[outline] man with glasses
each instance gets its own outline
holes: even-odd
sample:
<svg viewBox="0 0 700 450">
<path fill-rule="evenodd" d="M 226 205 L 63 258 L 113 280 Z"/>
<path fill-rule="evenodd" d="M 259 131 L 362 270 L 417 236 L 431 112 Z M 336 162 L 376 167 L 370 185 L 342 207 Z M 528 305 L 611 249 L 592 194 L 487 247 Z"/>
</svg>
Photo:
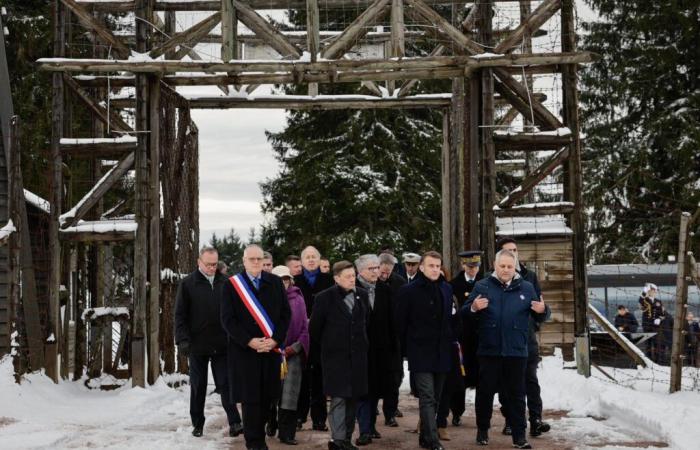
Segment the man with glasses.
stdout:
<svg viewBox="0 0 700 450">
<path fill-rule="evenodd" d="M 228 418 L 230 437 L 238 436 L 242 430 L 241 419 L 235 404 L 230 400 L 226 356 L 227 338 L 220 321 L 220 299 L 222 286 L 228 282 L 226 278 L 218 269 L 218 253 L 215 248 L 207 246 L 201 249 L 198 260 L 198 268 L 180 282 L 176 296 L 175 317 L 175 336 L 179 355 L 188 357 L 190 384 L 190 414 L 193 427 L 192 436 L 201 437 L 205 420 L 204 409 L 208 380 L 208 366 L 210 362 L 215 384 Z"/>
<path fill-rule="evenodd" d="M 268 420 L 272 401 L 280 397 L 283 372 L 282 345 L 285 340 L 291 317 L 291 312 L 282 280 L 278 276 L 262 271 L 263 251 L 258 245 L 249 245 L 244 249 L 243 260 L 244 270 L 230 278 L 223 286 L 221 298 L 221 322 L 228 337 L 228 368 L 231 384 L 232 401 L 242 402 L 243 428 L 247 450 L 266 450 L 264 425 Z"/>
</svg>

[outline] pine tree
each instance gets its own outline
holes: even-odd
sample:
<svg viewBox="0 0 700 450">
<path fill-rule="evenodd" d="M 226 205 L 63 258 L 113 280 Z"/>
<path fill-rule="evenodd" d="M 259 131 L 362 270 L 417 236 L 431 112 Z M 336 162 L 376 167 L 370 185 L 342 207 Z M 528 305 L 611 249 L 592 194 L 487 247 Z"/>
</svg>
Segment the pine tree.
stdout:
<svg viewBox="0 0 700 450">
<path fill-rule="evenodd" d="M 228 267 L 228 273 L 232 274 L 242 270 L 242 263 L 243 251 L 245 246 L 238 235 L 232 228 L 227 235 L 220 239 L 213 233 L 210 242 L 211 246 L 217 249 L 219 256 L 219 260 L 225 262 Z"/>
<path fill-rule="evenodd" d="M 624 0 L 587 0 L 600 16 L 600 22 L 585 23 L 584 48 L 600 54 L 602 59 L 582 71 L 583 126 L 586 135 L 584 159 L 586 198 L 590 211 L 591 254 L 596 262 L 660 262 L 677 251 L 679 211 L 695 211 L 700 197 L 700 50 L 697 39 L 700 34 L 700 1 L 662 0 L 647 2 Z"/>
</svg>

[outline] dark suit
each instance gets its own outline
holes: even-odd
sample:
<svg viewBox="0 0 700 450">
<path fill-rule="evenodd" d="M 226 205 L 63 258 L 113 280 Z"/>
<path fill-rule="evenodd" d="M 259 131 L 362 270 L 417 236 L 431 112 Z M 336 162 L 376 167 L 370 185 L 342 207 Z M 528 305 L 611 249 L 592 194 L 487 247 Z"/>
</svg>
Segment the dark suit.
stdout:
<svg viewBox="0 0 700 450">
<path fill-rule="evenodd" d="M 248 448 L 265 448 L 265 436 L 264 427 L 272 400 L 280 397 L 281 357 L 277 352 L 260 353 L 247 346 L 251 339 L 263 337 L 262 331 L 229 280 L 223 286 L 221 300 L 221 321 L 229 339 L 228 352 L 229 374 L 232 386 L 231 393 L 233 402 L 242 402 L 245 441 Z M 284 287 L 280 277 L 265 272 L 260 273 L 260 286 L 257 290 L 244 271 L 241 277 L 255 295 L 274 326 L 272 337 L 278 344 L 284 343 L 291 316 L 291 312 Z"/>
</svg>

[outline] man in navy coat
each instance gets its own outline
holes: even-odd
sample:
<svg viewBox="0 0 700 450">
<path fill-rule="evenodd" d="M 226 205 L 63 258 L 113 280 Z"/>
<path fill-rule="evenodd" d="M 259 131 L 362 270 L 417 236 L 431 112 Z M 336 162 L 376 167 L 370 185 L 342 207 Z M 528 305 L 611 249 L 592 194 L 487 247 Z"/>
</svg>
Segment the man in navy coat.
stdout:
<svg viewBox="0 0 700 450">
<path fill-rule="evenodd" d="M 495 270 L 490 276 L 478 282 L 461 310 L 463 314 L 478 316 L 478 333 L 479 381 L 476 393 L 475 403 L 477 418 L 477 445 L 487 445 L 494 395 L 500 390 L 506 394 L 507 400 L 504 409 L 511 428 L 514 448 L 532 448 L 525 438 L 526 423 L 525 414 L 525 373 L 527 365 L 530 317 L 539 322 L 543 321 L 546 316 L 545 304 L 538 296 L 532 284 L 522 279 L 516 270 L 516 256 L 508 250 L 501 250 L 496 255 L 494 263 Z"/>
</svg>

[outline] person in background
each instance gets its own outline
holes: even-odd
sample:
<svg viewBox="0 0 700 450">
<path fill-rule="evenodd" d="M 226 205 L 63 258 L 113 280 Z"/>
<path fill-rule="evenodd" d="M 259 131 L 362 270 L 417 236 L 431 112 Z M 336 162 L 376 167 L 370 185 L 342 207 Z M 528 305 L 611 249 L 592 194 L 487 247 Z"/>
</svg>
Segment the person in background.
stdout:
<svg viewBox="0 0 700 450">
<path fill-rule="evenodd" d="M 329 258 L 321 257 L 319 265 L 320 271 L 323 273 L 330 273 L 331 269 Z"/>
<path fill-rule="evenodd" d="M 383 245 L 379 250 L 378 254 L 381 258 L 381 255 L 386 254 L 396 257 L 392 246 L 388 245 Z M 404 279 L 406 278 L 406 274 L 405 269 L 402 264 L 394 264 L 393 271 L 394 273 L 400 276 Z"/>
<path fill-rule="evenodd" d="M 406 277 L 407 283 L 411 283 L 415 279 L 419 269 L 419 264 L 421 260 L 421 256 L 415 253 L 410 252 L 402 254 L 402 258 L 406 273 Z"/>
<path fill-rule="evenodd" d="M 273 268 L 273 257 L 271 253 L 267 251 L 263 251 L 263 258 L 262 270 L 266 272 L 271 272 Z"/>
<path fill-rule="evenodd" d="M 273 268 L 271 273 L 280 277 L 284 283 L 291 312 L 291 319 L 284 346 L 284 351 L 287 367 L 287 373 L 283 381 L 278 414 L 279 441 L 288 445 L 296 445 L 299 443 L 295 440 L 297 419 L 297 406 L 301 387 L 302 371 L 308 357 L 310 347 L 308 329 L 308 321 L 304 299 L 300 289 L 294 285 L 294 281 L 290 271 L 286 266 L 280 265 Z"/>
<path fill-rule="evenodd" d="M 399 288 L 407 283 L 406 279 L 397 273 L 394 269 L 398 263 L 397 259 L 394 255 L 387 253 L 382 253 L 378 255 L 380 267 L 379 272 L 379 279 L 389 285 L 394 295 L 399 289 Z"/>
<path fill-rule="evenodd" d="M 217 271 L 221 274 L 227 277 L 228 277 L 228 268 L 227 264 L 223 261 L 220 260 L 217 265 Z"/>
<path fill-rule="evenodd" d="M 328 445 L 329 450 L 357 450 L 351 440 L 355 425 L 356 401 L 368 393 L 368 357 L 369 345 L 367 334 L 370 304 L 367 291 L 356 285 L 356 274 L 352 263 L 344 260 L 334 263 L 333 270 L 334 286 L 322 291 L 317 295 L 309 324 L 311 343 L 311 357 L 314 364 L 323 367 L 322 393 L 330 397 L 329 421 L 331 430 L 331 440 Z"/>
<path fill-rule="evenodd" d="M 292 275 L 294 278 L 302 273 L 302 269 L 301 258 L 297 255 L 288 255 L 285 259 L 285 265 L 289 268 Z"/>
<path fill-rule="evenodd" d="M 697 321 L 696 321 L 692 312 L 688 312 L 686 316 L 686 322 L 684 326 L 685 336 L 685 346 L 686 364 L 691 367 L 698 367 L 698 360 L 697 356 L 698 346 L 698 342 L 700 338 L 700 326 Z"/>
<path fill-rule="evenodd" d="M 646 333 L 655 333 L 659 330 L 655 330 L 654 319 L 654 303 L 658 290 L 657 286 L 652 283 L 646 283 L 639 298 L 639 302 L 642 313 L 642 330 Z M 655 361 L 656 359 L 656 337 L 647 340 L 646 355 L 651 359 Z"/>
<path fill-rule="evenodd" d="M 632 313 L 623 305 L 618 305 L 617 309 L 618 313 L 615 317 L 614 322 L 615 328 L 619 331 L 623 333 L 635 333 L 638 327 L 638 323 L 636 319 Z"/>
<path fill-rule="evenodd" d="M 205 421 L 204 410 L 208 381 L 208 368 L 210 364 L 217 392 L 221 395 L 221 401 L 228 418 L 230 436 L 236 437 L 242 432 L 241 418 L 235 404 L 230 400 L 227 372 L 227 338 L 220 321 L 220 299 L 223 286 L 228 283 L 227 278 L 218 271 L 218 252 L 214 247 L 205 246 L 200 250 L 197 269 L 182 280 L 177 288 L 174 324 L 175 328 L 175 338 L 179 354 L 188 357 L 190 384 L 190 415 L 193 427 L 192 435 L 201 438 Z"/>
<path fill-rule="evenodd" d="M 668 313 L 658 298 L 654 303 L 655 316 L 654 323 L 658 330 L 657 339 L 658 337 L 657 345 L 658 363 L 664 365 L 670 365 L 673 337 L 673 330 L 674 320 L 672 314 Z"/>
</svg>

